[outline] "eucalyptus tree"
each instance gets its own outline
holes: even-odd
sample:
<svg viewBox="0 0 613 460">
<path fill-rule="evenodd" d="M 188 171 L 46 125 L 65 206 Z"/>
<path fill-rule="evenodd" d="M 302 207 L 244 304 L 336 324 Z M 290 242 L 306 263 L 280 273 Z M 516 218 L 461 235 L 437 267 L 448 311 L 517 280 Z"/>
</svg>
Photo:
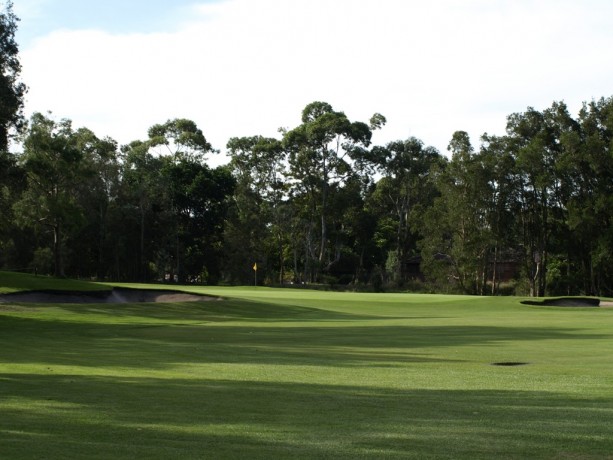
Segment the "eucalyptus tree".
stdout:
<svg viewBox="0 0 613 460">
<path fill-rule="evenodd" d="M 221 272 L 221 262 L 224 226 L 229 198 L 233 193 L 235 182 L 228 167 L 209 168 L 206 164 L 187 158 L 176 161 L 169 157 L 165 157 L 163 163 L 161 174 L 172 208 L 174 228 L 172 229 L 174 241 L 168 245 L 174 250 L 167 253 L 172 265 L 168 267 L 170 273 L 176 275 L 176 279 L 181 283 L 195 280 L 212 284 L 218 283 Z"/>
<path fill-rule="evenodd" d="M 4 8 L 0 15 L 0 265 L 8 263 L 10 253 L 16 254 L 16 243 L 19 233 L 14 231 L 13 220 L 12 203 L 20 192 L 22 182 L 20 169 L 13 154 L 9 152 L 9 144 L 10 134 L 12 130 L 20 131 L 23 126 L 23 111 L 24 97 L 27 88 L 24 83 L 20 81 L 21 66 L 18 54 L 19 50 L 15 37 L 19 20 L 13 12 L 13 3 L 9 1 L 4 3 Z M 17 251 L 21 254 L 25 251 Z"/>
<path fill-rule="evenodd" d="M 169 229 L 172 234 L 168 239 L 165 250 L 161 251 L 169 264 L 166 268 L 170 276 L 184 283 L 189 277 L 216 281 L 219 276 L 219 251 L 228 194 L 234 189 L 234 182 L 226 168 L 211 169 L 206 164 L 206 154 L 217 153 L 194 121 L 186 119 L 173 119 L 161 124 L 153 125 L 148 132 L 149 139 L 144 144 L 148 149 L 148 153 L 156 153 L 163 161 L 160 173 L 165 195 L 170 203 L 172 222 Z"/>
<path fill-rule="evenodd" d="M 487 172 L 486 180 L 488 185 L 487 189 L 490 194 L 485 201 L 486 209 L 486 216 L 492 239 L 492 247 L 490 248 L 491 294 L 498 294 L 501 281 L 500 264 L 507 262 L 514 264 L 517 259 L 518 255 L 522 253 L 522 247 L 518 240 L 521 234 L 518 230 L 516 215 L 520 215 L 521 209 L 519 205 L 521 193 L 519 176 L 514 157 L 508 146 L 508 138 L 504 136 L 492 136 L 485 133 L 481 139 L 482 144 L 479 154 L 484 167 Z"/>
<path fill-rule="evenodd" d="M 82 276 L 95 276 L 103 279 L 108 271 L 109 264 L 108 255 L 112 246 L 108 230 L 109 216 L 109 211 L 117 197 L 120 179 L 119 175 L 118 150 L 117 143 L 112 139 L 107 137 L 102 139 L 96 136 L 94 132 L 86 128 L 79 128 L 74 133 L 75 148 L 81 153 L 82 157 L 81 161 L 82 179 L 76 183 L 76 200 L 83 213 L 84 224 L 74 235 L 70 241 L 70 252 L 75 256 L 68 259 L 66 267 L 71 273 Z"/>
<path fill-rule="evenodd" d="M 364 191 L 364 179 L 356 174 L 349 177 L 342 186 L 335 185 L 330 196 L 329 238 L 333 252 L 330 258 L 332 262 L 327 270 L 327 281 L 331 283 L 348 284 L 364 283 L 368 281 L 368 274 L 376 262 L 377 249 L 373 242 L 373 238 L 376 227 L 376 215 L 365 206 L 369 190 Z"/>
<path fill-rule="evenodd" d="M 444 169 L 446 161 L 434 147 L 425 147 L 421 140 L 411 137 L 404 141 L 400 140 L 388 143 L 385 147 L 373 147 L 370 157 L 377 171 L 383 177 L 378 181 L 370 199 L 371 207 L 378 208 L 382 224 L 386 219 L 390 219 L 389 223 L 395 227 L 392 241 L 387 241 L 386 246 L 390 253 L 390 263 L 393 267 L 396 282 L 402 284 L 406 278 L 406 265 L 408 258 L 417 254 L 417 242 L 421 232 L 421 224 L 425 210 L 431 206 L 434 198 L 437 194 L 435 180 L 437 172 Z"/>
<path fill-rule="evenodd" d="M 0 151 L 0 267 L 9 268 L 19 268 L 26 267 L 29 262 L 32 250 L 28 247 L 32 240 L 31 235 L 15 224 L 15 218 L 13 204 L 18 200 L 26 185 L 25 174 L 15 155 L 7 151 Z"/>
<path fill-rule="evenodd" d="M 112 250 L 115 254 L 115 259 L 123 262 L 116 264 L 113 271 L 115 278 L 134 279 L 144 282 L 151 280 L 152 276 L 157 276 L 159 249 L 167 238 L 167 234 L 172 226 L 171 208 L 162 178 L 163 157 L 150 153 L 150 144 L 145 141 L 135 141 L 121 147 L 121 180 L 112 227 L 116 244 Z"/>
<path fill-rule="evenodd" d="M 4 10 L 0 14 L 0 151 L 8 150 L 10 130 L 15 128 L 19 131 L 23 126 L 23 112 L 24 98 L 27 89 L 25 84 L 20 81 L 21 66 L 18 55 L 19 49 L 15 39 L 17 28 L 18 19 L 13 11 L 13 1 L 5 2 Z"/>
<path fill-rule="evenodd" d="M 583 204 L 590 211 L 590 205 L 593 201 L 592 215 L 589 220 L 596 236 L 590 248 L 591 256 L 588 267 L 590 289 L 585 291 L 596 294 L 612 296 L 613 290 L 613 217 L 611 211 L 613 207 L 613 96 L 586 104 L 580 112 L 579 119 L 582 128 L 584 140 L 584 156 L 588 158 L 589 168 L 586 172 L 586 176 L 593 178 L 594 199 Z"/>
<path fill-rule="evenodd" d="M 164 156 L 170 155 L 177 161 L 182 159 L 193 160 L 201 162 L 205 160 L 206 153 L 217 153 L 206 139 L 202 131 L 193 120 L 179 118 L 169 120 L 164 123 L 152 125 L 148 131 L 148 138 L 147 142 L 150 149 L 155 151 L 158 155 Z"/>
<path fill-rule="evenodd" d="M 225 271 L 231 281 L 250 282 L 253 278 L 252 267 L 257 261 L 262 281 L 273 270 L 277 271 L 279 284 L 283 282 L 285 259 L 285 245 L 287 236 L 283 230 L 283 219 L 282 207 L 285 194 L 284 171 L 286 166 L 285 155 L 282 144 L 279 140 L 260 136 L 232 138 L 227 143 L 228 153 L 231 159 L 229 166 L 236 181 L 236 186 L 226 228 L 226 234 L 224 251 Z"/>
<path fill-rule="evenodd" d="M 551 153 L 553 165 L 551 169 L 550 189 L 548 207 L 548 239 L 545 272 L 545 285 L 544 294 L 551 295 L 577 292 L 577 274 L 584 273 L 576 262 L 582 258 L 581 253 L 591 253 L 582 243 L 577 234 L 570 226 L 569 206 L 571 198 L 578 186 L 572 173 L 575 162 L 581 163 L 581 159 L 572 154 L 576 139 L 582 136 L 580 123 L 571 116 L 565 103 L 561 102 L 554 102 L 551 106 L 543 111 L 544 121 L 553 139 L 549 149 Z"/>
<path fill-rule="evenodd" d="M 354 199 L 353 205 L 346 209 L 343 216 L 344 220 L 344 232 L 354 253 L 356 259 L 353 282 L 355 284 L 365 284 L 370 282 L 371 275 L 373 270 L 376 266 L 381 265 L 382 255 L 381 245 L 376 241 L 378 223 L 380 218 L 380 214 L 379 209 L 374 209 L 369 204 L 369 197 L 374 186 L 372 186 L 367 190 L 366 194 L 353 192 Z M 354 190 L 358 187 L 353 187 Z"/>
<path fill-rule="evenodd" d="M 77 138 L 70 121 L 65 119 L 58 122 L 40 113 L 36 113 L 32 116 L 24 142 L 24 152 L 20 159 L 27 176 L 27 188 L 15 206 L 16 217 L 25 226 L 37 228 L 47 228 L 51 230 L 55 276 L 64 276 L 63 245 L 66 231 L 78 229 L 84 222 L 83 211 L 79 203 L 77 190 L 90 173 L 88 165 L 83 161 L 84 153 L 78 147 Z"/>
<path fill-rule="evenodd" d="M 308 209 L 309 231 L 307 237 L 308 247 L 306 257 L 314 260 L 317 265 L 315 272 L 328 269 L 335 262 L 335 258 L 329 247 L 328 235 L 329 207 L 330 192 L 337 186 L 341 186 L 354 172 L 352 168 L 352 159 L 363 156 L 365 148 L 370 145 L 373 129 L 382 125 L 385 119 L 379 115 L 374 116 L 371 126 L 362 122 L 351 122 L 343 112 L 336 111 L 327 102 L 314 102 L 307 105 L 302 112 L 302 123 L 294 129 L 284 132 L 283 143 L 289 154 L 289 178 L 295 195 L 303 194 L 306 198 Z M 316 232 L 318 227 L 318 247 L 313 246 L 317 239 Z"/>
<path fill-rule="evenodd" d="M 522 245 L 524 249 L 524 268 L 528 278 L 531 296 L 541 296 L 545 294 L 546 280 L 546 272 L 550 255 L 552 231 L 555 230 L 553 209 L 559 205 L 558 201 L 560 186 L 559 179 L 556 173 L 556 162 L 560 159 L 561 153 L 557 128 L 551 119 L 552 115 L 551 111 L 540 112 L 530 107 L 525 112 L 512 114 L 508 117 L 507 132 L 509 147 L 515 156 L 520 182 L 520 215 L 522 227 Z M 557 110 L 554 103 L 552 110 Z"/>
<path fill-rule="evenodd" d="M 474 151 L 467 133 L 463 131 L 457 131 L 453 135 L 448 148 L 453 155 L 443 174 L 438 177 L 437 184 L 440 196 L 435 199 L 433 207 L 428 211 L 425 221 L 426 231 L 422 243 L 423 268 L 428 275 L 441 283 L 455 282 L 463 292 L 474 294 L 484 294 L 487 280 L 488 256 L 492 241 L 492 231 L 488 218 L 489 198 L 492 194 L 489 173 L 482 160 L 482 156 Z"/>
<path fill-rule="evenodd" d="M 610 211 L 613 207 L 613 155 L 611 154 L 613 145 L 613 98 L 602 99 L 584 104 L 572 129 L 565 130 L 560 137 L 562 152 L 561 158 L 556 165 L 559 174 L 566 179 L 565 206 L 568 231 L 567 256 L 562 267 L 562 275 L 566 288 L 564 293 L 579 292 L 595 295 L 609 295 L 613 290 L 613 258 L 610 253 L 613 242 L 613 222 Z"/>
</svg>

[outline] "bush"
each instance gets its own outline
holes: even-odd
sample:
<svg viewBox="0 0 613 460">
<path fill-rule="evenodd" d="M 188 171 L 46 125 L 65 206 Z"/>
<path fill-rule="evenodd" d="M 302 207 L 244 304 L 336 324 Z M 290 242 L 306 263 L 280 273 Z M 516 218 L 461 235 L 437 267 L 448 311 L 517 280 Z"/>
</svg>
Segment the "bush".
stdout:
<svg viewBox="0 0 613 460">
<path fill-rule="evenodd" d="M 46 247 L 44 248 L 37 248 L 34 252 L 33 261 L 32 259 L 31 267 L 36 273 L 49 275 L 53 273 L 54 269 L 54 257 L 53 252 L 50 248 Z"/>
</svg>

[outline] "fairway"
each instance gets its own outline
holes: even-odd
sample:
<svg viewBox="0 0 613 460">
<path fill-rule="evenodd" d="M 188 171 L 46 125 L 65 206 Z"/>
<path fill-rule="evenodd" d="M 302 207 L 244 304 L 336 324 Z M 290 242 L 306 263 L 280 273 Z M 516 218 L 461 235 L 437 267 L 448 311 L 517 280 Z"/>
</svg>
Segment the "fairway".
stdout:
<svg viewBox="0 0 613 460">
<path fill-rule="evenodd" d="M 503 298 L 431 295 L 338 293 L 288 289 L 192 287 L 187 290 L 224 298 L 220 302 L 99 304 L 0 304 L 0 458 L 176 459 L 381 458 L 611 458 L 613 454 L 613 309 L 522 306 L 519 298 Z M 522 365 L 498 366 L 493 363 L 513 363 Z"/>
</svg>

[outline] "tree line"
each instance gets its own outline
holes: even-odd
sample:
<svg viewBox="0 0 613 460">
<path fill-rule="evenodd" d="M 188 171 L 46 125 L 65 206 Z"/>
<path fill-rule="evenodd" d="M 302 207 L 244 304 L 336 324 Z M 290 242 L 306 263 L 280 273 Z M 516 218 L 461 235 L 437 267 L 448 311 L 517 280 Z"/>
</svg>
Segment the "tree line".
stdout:
<svg viewBox="0 0 613 460">
<path fill-rule="evenodd" d="M 452 134 L 446 156 L 414 137 L 377 146 L 370 143 L 374 130 L 384 129 L 385 117 L 376 113 L 368 121 L 355 121 L 325 102 L 313 101 L 303 109 L 300 125 L 280 131 L 278 138 L 259 136 L 231 138 L 226 145 L 229 164 L 212 168 L 207 163 L 217 152 L 194 121 L 176 118 L 150 127 L 146 138 L 120 147 L 112 138 L 100 138 L 88 128 L 74 128 L 70 120 L 56 120 L 51 114 L 35 113 L 26 123 L 22 114 L 25 86 L 19 80 L 18 48 L 13 39 L 17 21 L 9 5 L 0 19 L 0 167 L 0 267 L 107 280 L 253 284 L 255 263 L 261 285 L 321 284 L 370 289 L 410 289 L 477 294 L 567 295 L 572 294 L 609 295 L 613 292 L 613 229 L 610 221 L 613 204 L 613 97 L 587 102 L 574 118 L 562 101 L 540 111 L 533 108 L 509 115 L 504 136 L 483 135 L 475 148 L 464 130 Z M 12 135 L 19 136 L 19 153 L 8 149 Z"/>
</svg>

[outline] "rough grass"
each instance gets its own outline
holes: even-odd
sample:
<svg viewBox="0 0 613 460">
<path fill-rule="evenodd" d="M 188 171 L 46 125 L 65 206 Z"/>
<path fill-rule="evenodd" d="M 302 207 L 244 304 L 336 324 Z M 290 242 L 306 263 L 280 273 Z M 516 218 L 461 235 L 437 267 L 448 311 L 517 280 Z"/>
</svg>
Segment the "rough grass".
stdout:
<svg viewBox="0 0 613 460">
<path fill-rule="evenodd" d="M 397 294 L 355 294 L 255 288 L 191 288 L 199 292 L 227 297 L 225 302 L 109 305 L 24 305 L 0 312 L 0 458 L 13 458 L 393 458 L 609 458 L 613 449 L 613 365 L 613 309 L 543 308 L 520 305 L 519 299 Z M 493 366 L 494 362 L 526 362 L 523 366 Z"/>
</svg>

